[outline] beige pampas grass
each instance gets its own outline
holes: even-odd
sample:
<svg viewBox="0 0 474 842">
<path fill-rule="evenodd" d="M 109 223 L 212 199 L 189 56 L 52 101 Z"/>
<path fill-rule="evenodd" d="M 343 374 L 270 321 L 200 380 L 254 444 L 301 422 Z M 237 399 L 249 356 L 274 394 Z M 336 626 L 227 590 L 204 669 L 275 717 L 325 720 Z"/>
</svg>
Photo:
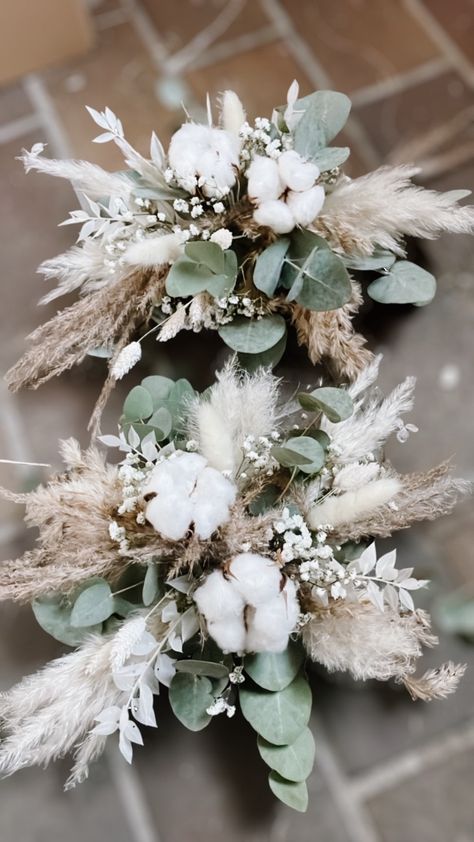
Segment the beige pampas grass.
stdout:
<svg viewBox="0 0 474 842">
<path fill-rule="evenodd" d="M 395 477 L 386 477 L 374 480 L 358 490 L 348 491 L 339 495 L 329 495 L 326 499 L 310 508 L 308 514 L 308 523 L 314 529 L 323 524 L 328 524 L 335 528 L 343 524 L 350 524 L 351 527 L 359 521 L 365 519 L 393 499 L 402 487 L 401 481 Z"/>
<path fill-rule="evenodd" d="M 376 247 L 403 254 L 400 239 L 405 235 L 433 239 L 444 231 L 455 233 L 472 233 L 474 229 L 474 206 L 459 206 L 456 192 L 441 193 L 416 186 L 410 180 L 420 171 L 415 167 L 407 166 L 385 167 L 354 180 L 343 178 L 331 193 L 327 195 L 323 210 L 313 223 L 312 230 L 326 238 L 333 248 L 350 254 L 371 255 Z"/>
<path fill-rule="evenodd" d="M 11 390 L 15 391 L 26 386 L 36 389 L 51 378 L 58 375 L 84 360 L 90 349 L 118 344 L 118 351 L 129 342 L 132 335 L 140 324 L 147 322 L 155 305 L 163 293 L 166 271 L 138 270 L 121 279 L 120 283 L 99 290 L 60 312 L 49 321 L 35 330 L 29 337 L 32 345 L 15 366 L 7 372 L 6 379 Z"/>
<path fill-rule="evenodd" d="M 382 612 L 369 602 L 349 603 L 336 601 L 328 608 L 313 608 L 311 619 L 302 628 L 303 643 L 310 658 L 323 665 L 330 671 L 347 671 L 357 680 L 375 679 L 385 681 L 391 678 L 402 680 L 414 671 L 417 659 L 422 655 L 422 646 L 435 646 L 438 638 L 431 634 L 429 616 L 422 611 L 400 615 L 388 607 Z"/>
<path fill-rule="evenodd" d="M 310 360 L 314 365 L 326 359 L 338 378 L 354 381 L 372 360 L 372 353 L 365 347 L 366 339 L 354 331 L 352 320 L 363 301 L 359 286 L 354 281 L 352 285 L 353 293 L 350 301 L 337 310 L 322 312 L 308 310 L 296 304 L 291 305 L 291 320 L 295 327 L 299 344 L 306 346 Z"/>
<path fill-rule="evenodd" d="M 99 240 L 89 238 L 84 240 L 81 246 L 75 246 L 66 252 L 43 262 L 38 268 L 38 272 L 48 280 L 54 280 L 58 282 L 57 286 L 41 298 L 40 303 L 46 304 L 61 296 L 79 290 L 83 294 L 93 293 L 105 286 L 111 286 L 117 281 L 121 273 L 110 274 L 110 269 L 105 265 L 103 245 Z"/>
<path fill-rule="evenodd" d="M 0 775 L 7 776 L 27 766 L 44 765 L 76 749 L 78 753 L 70 782 L 71 786 L 87 777 L 88 763 L 100 755 L 105 745 L 104 738 L 86 734 L 93 727 L 95 718 L 103 710 L 119 702 L 122 693 L 114 684 L 110 667 L 110 657 L 113 635 L 93 636 L 79 649 L 48 664 L 40 672 L 25 678 L 8 692 L 0 695 L 0 712 L 1 730 L 5 736 L 0 745 Z"/>
<path fill-rule="evenodd" d="M 44 149 L 44 144 L 38 144 L 30 151 L 24 149 L 20 158 L 24 165 L 26 173 L 32 170 L 56 177 L 63 178 L 70 181 L 76 189 L 83 191 L 92 199 L 101 199 L 105 196 L 110 197 L 116 197 L 126 201 L 131 194 L 133 185 L 132 181 L 124 175 L 119 173 L 111 173 L 92 163 L 80 160 L 58 160 L 41 157 L 41 153 Z"/>
<path fill-rule="evenodd" d="M 449 695 L 456 691 L 460 680 L 466 671 L 466 665 L 448 662 L 435 669 L 428 670 L 419 678 L 410 675 L 403 678 L 403 683 L 409 692 L 413 700 L 419 700 L 428 701 L 444 699 Z"/>
</svg>

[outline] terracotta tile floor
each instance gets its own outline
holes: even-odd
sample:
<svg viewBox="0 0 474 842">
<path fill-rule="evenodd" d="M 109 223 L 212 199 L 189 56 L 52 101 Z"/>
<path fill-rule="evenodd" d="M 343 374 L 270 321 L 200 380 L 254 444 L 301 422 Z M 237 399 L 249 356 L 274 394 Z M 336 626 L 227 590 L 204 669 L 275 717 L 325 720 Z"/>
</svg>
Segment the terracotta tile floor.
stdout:
<svg viewBox="0 0 474 842">
<path fill-rule="evenodd" d="M 50 153 L 86 157 L 112 169 L 122 164 L 113 146 L 90 144 L 96 131 L 83 106 L 109 106 L 120 115 L 130 141 L 146 153 L 152 127 L 165 143 L 182 120 L 182 99 L 192 114 L 201 115 L 206 94 L 233 87 L 241 94 L 250 115 L 265 113 L 284 98 L 289 83 L 297 76 L 303 92 L 332 86 L 352 94 L 355 107 L 343 141 L 352 146 L 353 175 L 396 156 L 393 151 L 416 139 L 413 158 L 427 162 L 425 183 L 445 189 L 474 186 L 473 2 L 460 0 L 220 0 L 92 0 L 97 43 L 88 54 L 0 90 L 0 222 L 2 287 L 0 367 L 5 370 L 24 347 L 24 336 L 48 314 L 35 306 L 43 288 L 35 266 L 70 244 L 70 229 L 56 228 L 74 203 L 69 187 L 40 175 L 24 176 L 15 155 L 38 140 L 48 140 Z M 307 816 L 296 815 L 271 801 L 253 739 L 237 717 L 196 736 L 180 729 L 162 707 L 158 732 L 153 732 L 130 774 L 116 758 L 95 768 L 90 784 L 72 795 L 61 795 L 64 766 L 45 773 L 33 770 L 0 785 L 1 842 L 73 842 L 80 839 L 143 842 L 238 842 L 280 842 L 293 838 L 305 842 L 472 842 L 474 823 L 470 782 L 473 771 L 473 669 L 454 700 L 424 708 L 389 688 L 360 687 L 316 673 L 313 677 L 317 719 L 314 723 L 319 761 L 310 782 L 313 800 Z M 365 326 L 387 353 L 382 378 L 388 387 L 412 372 L 418 376 L 417 420 L 424 419 L 423 430 L 404 446 L 392 445 L 392 457 L 406 470 L 421 468 L 456 451 L 460 474 L 474 477 L 472 430 L 474 383 L 472 351 L 474 245 L 467 238 L 447 238 L 424 247 L 423 258 L 439 278 L 439 295 L 430 308 L 392 314 L 381 337 L 380 311 L 369 308 Z M 101 373 L 87 361 L 78 371 L 37 391 L 13 397 L 0 392 L 0 455 L 58 464 L 56 439 L 73 435 L 86 442 L 85 424 L 100 384 Z M 402 558 L 435 579 L 431 596 L 473 577 L 472 508 L 468 504 L 448 520 L 413 530 L 398 541 Z M 30 610 L 7 607 L 0 614 L 0 659 L 2 688 L 43 662 L 58 649 L 35 625 Z M 151 371 L 192 377 L 200 388 L 208 383 L 221 357 L 215 337 L 190 338 L 187 346 L 173 342 L 156 358 L 150 353 L 143 362 Z M 19 554 L 35 537 L 24 533 L 11 503 L 0 505 L 2 558 Z M 20 489 L 38 481 L 40 474 L 0 466 L 0 483 Z M 474 662 L 469 645 L 444 637 L 434 663 L 444 656 Z M 308 365 L 293 348 L 282 374 L 302 378 Z M 461 383 L 448 391 L 441 386 L 440 369 L 446 362 L 460 371 Z M 103 427 L 111 430 L 123 397 L 119 391 L 111 402 Z M 187 794 L 184 803 L 178 803 L 177 790 Z"/>
</svg>

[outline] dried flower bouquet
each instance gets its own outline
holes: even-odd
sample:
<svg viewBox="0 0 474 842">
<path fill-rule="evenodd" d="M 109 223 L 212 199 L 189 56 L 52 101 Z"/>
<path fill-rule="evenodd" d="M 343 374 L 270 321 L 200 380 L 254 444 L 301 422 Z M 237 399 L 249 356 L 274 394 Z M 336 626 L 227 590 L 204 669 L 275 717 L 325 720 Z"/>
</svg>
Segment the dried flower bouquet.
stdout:
<svg viewBox="0 0 474 842">
<path fill-rule="evenodd" d="M 436 644 L 427 613 L 416 608 L 411 593 L 428 584 L 396 566 L 395 550 L 378 557 L 373 540 L 450 511 L 469 484 L 453 477 L 446 462 L 428 472 L 402 475 L 385 459 L 383 446 L 392 433 L 402 442 L 417 428 L 402 418 L 412 407 L 414 382 L 410 377 L 385 398 L 375 386 L 380 364 L 351 326 L 362 297 L 359 272 L 380 272 L 366 292 L 379 302 L 426 304 L 435 296 L 435 278 L 404 258 L 403 236 L 473 231 L 474 210 L 458 204 L 465 192 L 437 193 L 413 185 L 413 167 L 385 167 L 353 181 L 341 172 L 350 150 L 329 145 L 347 120 L 351 103 L 343 94 L 323 90 L 301 99 L 293 82 L 285 105 L 250 126 L 237 95 L 225 91 L 216 128 L 209 105 L 208 126 L 187 122 L 173 135 L 167 155 L 154 134 L 148 159 L 126 142 L 120 120 L 108 109 L 90 114 L 103 130 L 95 142 L 116 142 L 129 169 L 113 174 L 85 162 L 47 160 L 40 144 L 22 155 L 26 167 L 72 180 L 82 204 L 66 223 L 80 225 L 78 245 L 39 268 L 58 283 L 43 301 L 78 289 L 81 298 L 33 333 L 31 348 L 7 375 L 10 387 L 37 386 L 96 352 L 109 357 L 109 373 L 91 421 L 96 433 L 110 389 L 140 361 L 142 341 L 153 334 L 163 343 L 184 331 L 216 330 L 234 355 L 202 395 L 187 381 L 148 375 L 127 394 L 117 434 L 97 436 L 103 445 L 119 450 L 119 462 L 107 463 L 94 444 L 84 453 L 72 439 L 61 444 L 67 470 L 29 494 L 1 493 L 26 506 L 26 523 L 40 529 L 36 548 L 0 566 L 0 598 L 31 603 L 39 625 L 73 650 L 1 696 L 0 772 L 6 774 L 74 752 L 69 787 L 84 779 L 111 734 L 118 733 L 121 753 L 131 763 L 134 744 L 143 742 L 141 726 L 156 726 L 154 699 L 164 684 L 175 716 L 190 730 L 202 730 L 217 714 L 234 715 L 237 704 L 257 736 L 258 751 L 269 768 L 269 785 L 276 796 L 297 810 L 307 809 L 306 781 L 316 753 L 310 730 L 311 693 L 305 672 L 305 658 L 360 679 L 396 680 L 415 698 L 441 699 L 453 691 L 465 667 L 449 663 L 419 676 L 415 674 L 422 647 Z M 293 325 L 312 362 L 326 361 L 329 375 L 290 398 L 271 370 L 284 354 L 288 324 Z"/>
</svg>

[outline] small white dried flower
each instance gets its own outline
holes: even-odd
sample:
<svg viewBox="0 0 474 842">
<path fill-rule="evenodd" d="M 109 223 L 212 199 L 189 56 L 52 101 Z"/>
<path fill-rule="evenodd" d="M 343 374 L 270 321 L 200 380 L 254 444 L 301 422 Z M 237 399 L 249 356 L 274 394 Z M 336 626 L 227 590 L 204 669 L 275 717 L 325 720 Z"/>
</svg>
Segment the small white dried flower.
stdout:
<svg viewBox="0 0 474 842">
<path fill-rule="evenodd" d="M 113 366 L 111 373 L 115 380 L 120 380 L 140 361 L 142 354 L 141 343 L 134 341 L 122 349 Z"/>
<path fill-rule="evenodd" d="M 210 240 L 212 242 L 218 244 L 221 248 L 223 250 L 229 249 L 232 243 L 233 237 L 232 232 L 228 229 L 224 228 L 220 228 L 211 235 Z"/>
</svg>

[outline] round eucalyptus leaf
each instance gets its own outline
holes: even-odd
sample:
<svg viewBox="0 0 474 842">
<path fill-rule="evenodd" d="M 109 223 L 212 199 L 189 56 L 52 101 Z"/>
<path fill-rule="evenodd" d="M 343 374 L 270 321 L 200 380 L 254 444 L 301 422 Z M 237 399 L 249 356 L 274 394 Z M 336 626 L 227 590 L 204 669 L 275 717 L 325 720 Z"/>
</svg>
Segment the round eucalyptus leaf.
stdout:
<svg viewBox="0 0 474 842">
<path fill-rule="evenodd" d="M 167 398 L 175 382 L 169 378 L 158 375 L 145 377 L 141 382 L 141 386 L 145 388 L 151 395 L 153 402 L 153 410 L 157 409 L 162 401 Z"/>
<path fill-rule="evenodd" d="M 124 403 L 123 410 L 126 420 L 140 420 L 147 419 L 153 414 L 153 400 L 149 391 L 140 385 L 133 388 L 129 393 Z"/>
<path fill-rule="evenodd" d="M 223 341 L 233 350 L 245 354 L 258 354 L 273 348 L 282 338 L 286 332 L 286 324 L 284 319 L 281 315 L 274 314 L 264 316 L 260 319 L 251 319 L 241 316 L 237 317 L 231 322 L 221 327 L 218 332 Z"/>
<path fill-rule="evenodd" d="M 258 735 L 257 744 L 260 755 L 266 764 L 284 778 L 290 781 L 299 782 L 306 780 L 313 768 L 315 753 L 315 745 L 313 736 L 310 729 L 306 727 L 291 745 L 283 746 L 275 746 Z"/>
<path fill-rule="evenodd" d="M 380 269 L 389 269 L 395 262 L 396 256 L 390 252 L 375 252 L 369 257 L 361 257 L 345 255 L 341 256 L 345 266 L 350 269 L 362 271 L 374 271 Z"/>
<path fill-rule="evenodd" d="M 287 687 L 280 691 L 273 692 L 250 686 L 242 686 L 239 693 L 240 703 L 243 715 L 256 732 L 269 742 L 278 745 L 288 745 L 294 742 L 309 721 L 312 700 L 310 687 L 304 676 L 300 674 Z"/>
<path fill-rule="evenodd" d="M 415 264 L 408 261 L 396 261 L 388 273 L 379 277 L 370 284 L 367 290 L 370 297 L 379 303 L 392 304 L 414 304 L 420 306 L 427 304 L 433 299 L 436 291 L 436 281 L 433 275 Z"/>
<path fill-rule="evenodd" d="M 185 247 L 185 254 L 195 262 L 205 265 L 215 274 L 220 274 L 224 273 L 224 253 L 220 246 L 216 243 L 201 241 L 195 241 L 193 242 L 188 242 Z"/>
<path fill-rule="evenodd" d="M 352 294 L 352 288 L 350 278 L 342 260 L 331 251 L 318 248 L 309 254 L 303 261 L 296 275 L 295 280 L 288 296 L 289 301 L 295 300 L 303 307 L 318 311 L 327 311 L 338 309 L 349 300 Z"/>
<path fill-rule="evenodd" d="M 258 257 L 256 261 L 253 276 L 253 281 L 256 288 L 265 293 L 268 297 L 272 297 L 274 294 L 279 282 L 285 256 L 290 244 L 290 240 L 286 237 L 281 237 L 265 249 Z"/>
<path fill-rule="evenodd" d="M 296 126 L 293 133 L 295 150 L 305 158 L 310 158 L 320 150 L 326 147 L 343 128 L 348 118 L 352 103 L 346 95 L 338 92 L 321 90 L 299 99 L 295 104 L 295 110 L 298 112 L 304 109 L 304 113 Z"/>
<path fill-rule="evenodd" d="M 165 407 L 159 407 L 153 414 L 147 424 L 156 429 L 157 434 L 156 437 L 159 442 L 160 441 L 168 437 L 172 429 L 173 421 L 171 414 Z"/>
<path fill-rule="evenodd" d="M 238 357 L 241 367 L 251 373 L 255 372 L 259 367 L 270 368 L 275 367 L 280 361 L 286 349 L 287 337 L 286 332 L 276 345 L 266 351 L 256 354 L 248 354 L 240 353 Z"/>
<path fill-rule="evenodd" d="M 183 659 L 178 661 L 177 661 L 175 665 L 177 672 L 190 673 L 196 675 L 200 675 L 218 679 L 228 677 L 229 671 L 225 664 L 202 660 L 188 659 Z"/>
<path fill-rule="evenodd" d="M 290 684 L 298 673 L 304 659 L 304 653 L 302 647 L 296 643 L 290 642 L 288 648 L 282 653 L 258 653 L 246 657 L 244 663 L 245 670 L 257 685 L 267 690 L 274 691 L 282 690 Z"/>
<path fill-rule="evenodd" d="M 32 604 L 32 609 L 37 622 L 47 633 L 57 640 L 69 646 L 77 646 L 83 641 L 85 636 L 91 633 L 100 633 L 103 623 L 99 623 L 86 629 L 73 628 L 70 623 L 71 607 L 61 597 L 42 597 L 44 598 L 34 600 Z"/>
<path fill-rule="evenodd" d="M 98 580 L 86 588 L 80 593 L 75 602 L 71 612 L 71 625 L 75 628 L 95 625 L 104 621 L 110 617 L 115 609 L 113 596 L 109 584 L 104 580 Z"/>
<path fill-rule="evenodd" d="M 298 394 L 298 400 L 303 408 L 310 411 L 319 411 L 324 413 L 332 423 L 337 423 L 343 421 L 352 415 L 354 408 L 352 400 L 347 390 L 331 387 L 322 387 L 308 393 L 305 392 Z"/>
<path fill-rule="evenodd" d="M 350 148 L 346 147 L 326 147 L 315 152 L 312 156 L 312 162 L 317 165 L 320 171 L 323 172 L 339 167 L 350 157 Z"/>
<path fill-rule="evenodd" d="M 301 812 L 306 812 L 308 804 L 308 794 L 306 782 L 295 782 L 289 781 L 284 778 L 275 771 L 271 771 L 268 778 L 270 788 L 275 796 L 286 805 L 295 810 Z"/>
<path fill-rule="evenodd" d="M 272 448 L 272 453 L 279 463 L 286 467 L 297 467 L 305 473 L 312 474 L 317 472 L 324 466 L 325 460 L 325 455 L 323 447 L 318 440 L 309 436 L 296 436 L 289 439 L 281 446 Z"/>
<path fill-rule="evenodd" d="M 171 707 L 178 720 L 191 731 L 200 731 L 208 725 L 211 719 L 210 715 L 206 713 L 207 708 L 213 703 L 212 685 L 208 677 L 182 672 L 176 672 L 171 682 L 169 690 L 169 698 Z"/>
</svg>

